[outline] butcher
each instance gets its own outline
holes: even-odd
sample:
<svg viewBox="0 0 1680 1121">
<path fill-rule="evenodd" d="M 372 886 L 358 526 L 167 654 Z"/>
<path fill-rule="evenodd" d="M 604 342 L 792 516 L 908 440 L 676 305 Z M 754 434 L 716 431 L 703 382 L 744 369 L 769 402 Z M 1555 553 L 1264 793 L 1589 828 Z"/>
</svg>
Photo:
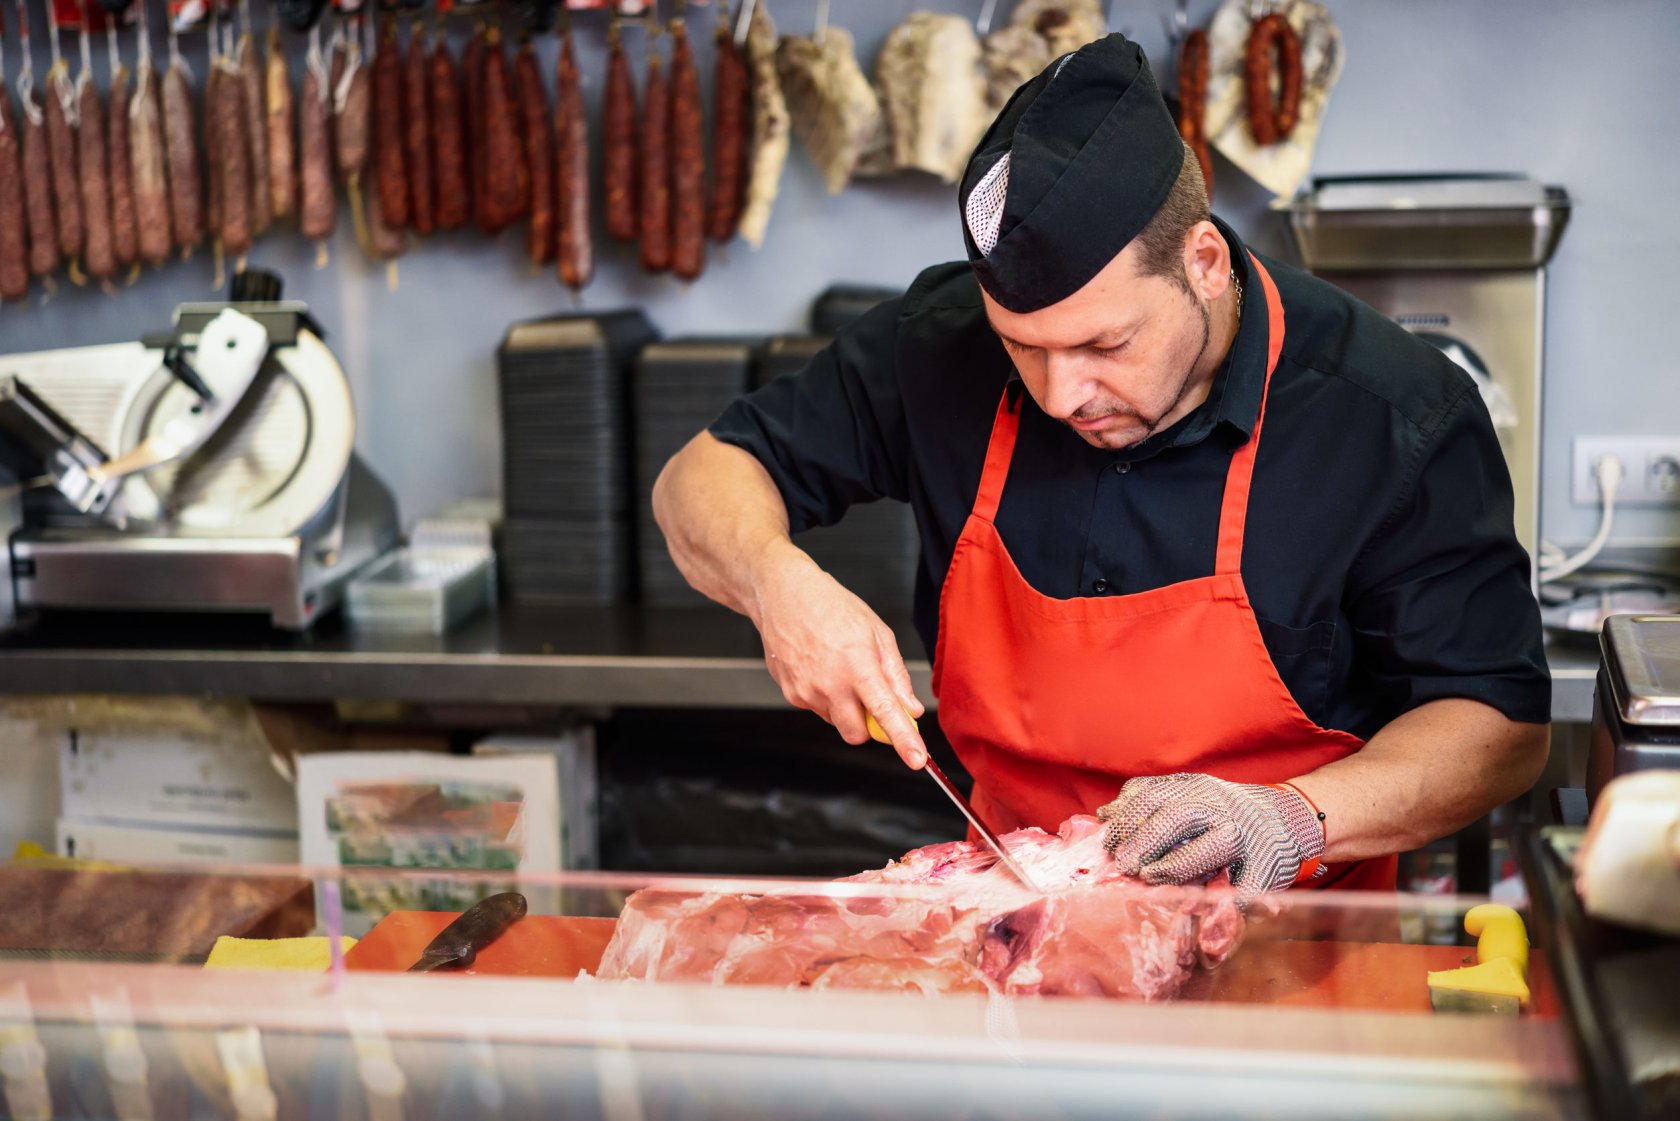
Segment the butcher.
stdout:
<svg viewBox="0 0 1680 1121">
<path fill-rule="evenodd" d="M 999 833 L 1098 811 L 1120 870 L 1152 882 L 1201 882 L 1225 870 L 1247 894 L 1294 886 L 1393 889 L 1398 854 L 1459 829 L 1531 787 L 1547 758 L 1550 687 L 1528 557 L 1513 533 L 1513 491 L 1491 421 L 1472 379 L 1433 348 L 1335 287 L 1252 251 L 1209 211 L 1202 177 L 1136 44 L 1112 34 L 1059 59 L 1017 91 L 979 142 L 958 188 L 967 260 L 928 268 L 900 297 L 862 316 L 804 369 L 739 399 L 665 466 L 652 500 L 675 561 L 696 589 L 753 620 L 782 693 L 862 744 L 872 717 L 911 768 L 925 761 L 918 700 L 891 629 L 790 540 L 790 534 L 837 521 L 852 504 L 887 499 L 910 503 L 922 544 L 914 622 L 932 660 L 940 724 L 972 778 L 975 809 Z"/>
</svg>

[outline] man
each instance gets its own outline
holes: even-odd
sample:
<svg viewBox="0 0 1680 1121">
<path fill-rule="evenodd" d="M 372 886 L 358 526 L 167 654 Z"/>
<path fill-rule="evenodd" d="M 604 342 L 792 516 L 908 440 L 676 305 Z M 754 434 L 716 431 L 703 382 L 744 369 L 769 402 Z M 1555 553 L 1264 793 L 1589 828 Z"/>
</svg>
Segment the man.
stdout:
<svg viewBox="0 0 1680 1121">
<path fill-rule="evenodd" d="M 912 768 L 926 755 L 910 717 L 922 713 L 889 628 L 790 542 L 789 531 L 836 521 L 850 504 L 886 496 L 912 504 L 923 546 L 916 624 L 933 657 L 941 724 L 973 777 L 975 808 L 999 831 L 1099 810 L 1120 867 L 1153 882 L 1199 882 L 1225 868 L 1245 893 L 1291 886 L 1394 887 L 1396 854 L 1459 828 L 1531 786 L 1547 755 L 1550 692 L 1527 558 L 1513 535 L 1511 486 L 1491 424 L 1472 382 L 1448 360 L 1375 312 L 1298 270 L 1256 257 L 1208 213 L 1202 181 L 1136 45 L 1112 35 L 1061 59 L 1019 90 L 980 143 L 959 190 L 969 262 L 928 269 L 901 299 L 868 313 L 804 370 L 739 401 L 667 465 L 653 499 L 674 558 L 697 589 L 753 619 L 782 692 L 861 744 L 871 715 Z"/>
</svg>

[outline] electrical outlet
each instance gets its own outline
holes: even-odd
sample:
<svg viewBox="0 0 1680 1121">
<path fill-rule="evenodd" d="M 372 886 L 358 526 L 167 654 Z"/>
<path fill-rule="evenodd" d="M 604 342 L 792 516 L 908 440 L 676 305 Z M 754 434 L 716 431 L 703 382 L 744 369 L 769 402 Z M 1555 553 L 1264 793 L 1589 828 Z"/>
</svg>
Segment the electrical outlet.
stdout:
<svg viewBox="0 0 1680 1121">
<path fill-rule="evenodd" d="M 1616 494 L 1617 506 L 1680 507 L 1680 436 L 1630 436 L 1626 437 L 1577 437 L 1573 444 L 1571 500 L 1575 506 L 1598 507 L 1602 499 L 1595 471 L 1600 460 L 1611 453 L 1622 461 L 1623 477 Z"/>
</svg>

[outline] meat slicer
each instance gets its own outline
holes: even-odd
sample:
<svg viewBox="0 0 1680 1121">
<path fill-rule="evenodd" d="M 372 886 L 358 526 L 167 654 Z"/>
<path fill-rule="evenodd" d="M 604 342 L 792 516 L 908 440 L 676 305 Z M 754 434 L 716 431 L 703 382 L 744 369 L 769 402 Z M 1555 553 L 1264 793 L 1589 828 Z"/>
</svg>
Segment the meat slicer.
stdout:
<svg viewBox="0 0 1680 1121">
<path fill-rule="evenodd" d="M 353 453 L 354 413 L 346 377 L 303 304 L 278 300 L 278 279 L 245 275 L 228 302 L 181 305 L 171 332 L 141 341 L 0 356 L 0 542 L 5 542 L 10 565 L 0 569 L 0 630 L 25 611 L 69 609 L 264 613 L 279 628 L 302 629 L 339 602 L 348 579 L 397 543 L 398 523 L 393 496 Z"/>
</svg>

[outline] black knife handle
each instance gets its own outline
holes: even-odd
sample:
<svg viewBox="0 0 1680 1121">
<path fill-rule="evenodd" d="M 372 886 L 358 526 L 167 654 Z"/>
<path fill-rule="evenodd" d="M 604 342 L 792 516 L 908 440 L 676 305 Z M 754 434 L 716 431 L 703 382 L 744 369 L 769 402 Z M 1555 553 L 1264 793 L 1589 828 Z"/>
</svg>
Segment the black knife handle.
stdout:
<svg viewBox="0 0 1680 1121">
<path fill-rule="evenodd" d="M 409 972 L 421 972 L 467 969 L 475 962 L 478 952 L 500 937 L 508 928 L 527 914 L 528 906 L 526 898 L 519 892 L 504 892 L 485 898 L 456 918 L 425 947 L 419 960 L 410 968 Z"/>
</svg>

